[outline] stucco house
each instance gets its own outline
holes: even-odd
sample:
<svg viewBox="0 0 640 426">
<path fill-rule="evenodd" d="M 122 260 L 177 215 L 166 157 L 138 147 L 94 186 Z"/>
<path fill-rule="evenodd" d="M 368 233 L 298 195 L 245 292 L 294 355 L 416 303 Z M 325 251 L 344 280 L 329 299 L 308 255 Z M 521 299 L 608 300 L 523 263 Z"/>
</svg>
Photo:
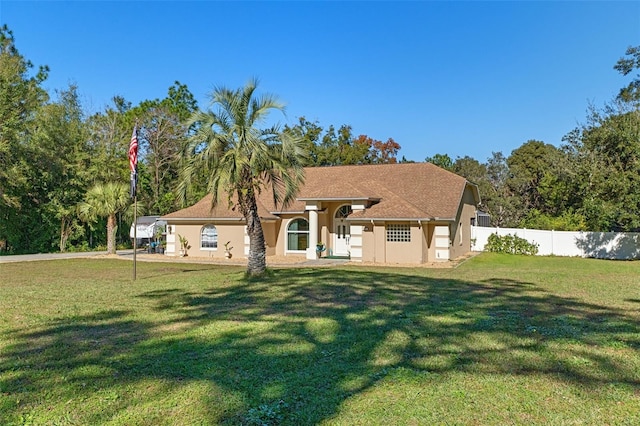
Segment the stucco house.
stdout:
<svg viewBox="0 0 640 426">
<path fill-rule="evenodd" d="M 322 243 L 326 249 L 321 256 L 344 256 L 356 261 L 383 263 L 411 263 L 416 264 L 454 259 L 471 251 L 471 226 L 475 220 L 477 206 L 480 200 L 477 186 L 462 177 L 429 163 L 404 163 L 372 165 L 305 168 L 305 181 L 295 201 L 287 207 L 275 206 L 270 191 L 262 191 L 258 198 L 258 207 L 266 242 L 267 261 L 270 256 L 296 256 L 315 260 L 317 243 Z M 229 208 L 224 195 L 213 209 L 211 194 L 190 207 L 165 215 L 161 219 L 167 222 L 167 246 L 165 254 L 170 256 L 178 255 L 179 243 L 178 235 L 185 237 L 190 245 L 189 256 L 225 258 L 225 243 L 233 247 L 233 257 L 246 257 L 250 248 L 244 220 L 238 210 Z"/>
</svg>

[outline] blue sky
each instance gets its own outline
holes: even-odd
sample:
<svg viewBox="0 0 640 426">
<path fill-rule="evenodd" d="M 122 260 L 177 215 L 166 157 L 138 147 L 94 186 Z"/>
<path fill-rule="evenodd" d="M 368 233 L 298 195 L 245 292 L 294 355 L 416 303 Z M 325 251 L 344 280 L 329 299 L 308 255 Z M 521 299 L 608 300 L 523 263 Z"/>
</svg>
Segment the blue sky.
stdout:
<svg viewBox="0 0 640 426">
<path fill-rule="evenodd" d="M 588 103 L 602 106 L 630 81 L 611 68 L 630 45 L 640 45 L 640 2 L 349 2 L 327 1 L 320 2 L 118 1 L 22 1 L 0 0 L 0 21 L 13 31 L 19 51 L 36 65 L 48 65 L 51 71 L 45 86 L 50 92 L 77 83 L 87 111 L 101 111 L 114 95 L 121 95 L 134 104 L 146 99 L 163 98 L 176 79 L 187 85 L 202 107 L 206 107 L 208 93 L 216 86 L 240 87 L 253 76 L 260 78 L 260 90 L 278 95 L 287 105 L 287 117 L 278 117 L 281 123 L 294 124 L 301 115 L 324 126 L 350 124 L 355 135 L 364 134 L 383 141 L 392 136 L 403 148 L 399 155 L 419 162 L 438 152 L 454 157 L 469 155 L 483 162 L 496 150 L 506 155 L 531 138 L 559 146 L 563 136 L 585 120 Z"/>
</svg>

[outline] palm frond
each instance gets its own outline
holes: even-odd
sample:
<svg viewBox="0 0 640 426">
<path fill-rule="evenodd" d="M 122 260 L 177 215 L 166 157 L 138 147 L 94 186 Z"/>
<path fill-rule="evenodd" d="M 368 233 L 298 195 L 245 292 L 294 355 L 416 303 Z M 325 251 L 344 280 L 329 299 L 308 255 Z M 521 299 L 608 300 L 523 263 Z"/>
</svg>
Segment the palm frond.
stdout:
<svg viewBox="0 0 640 426">
<path fill-rule="evenodd" d="M 284 106 L 276 96 L 270 94 L 256 95 L 258 80 L 253 78 L 242 88 L 233 91 L 225 87 L 216 87 L 210 96 L 212 110 L 195 112 L 188 123 L 195 124 L 197 129 L 189 140 L 184 156 L 183 178 L 180 187 L 180 193 L 184 193 L 196 173 L 206 170 L 209 176 L 207 180 L 207 191 L 214 195 L 213 202 L 217 203 L 220 191 L 227 192 L 229 200 L 233 199 L 233 194 L 259 193 L 262 187 L 271 187 L 277 204 L 292 201 L 296 191 L 303 179 L 302 165 L 306 155 L 300 138 L 288 132 L 282 132 L 279 126 L 275 125 L 265 129 L 258 129 L 257 124 L 262 123 L 273 109 L 284 112 Z"/>
</svg>

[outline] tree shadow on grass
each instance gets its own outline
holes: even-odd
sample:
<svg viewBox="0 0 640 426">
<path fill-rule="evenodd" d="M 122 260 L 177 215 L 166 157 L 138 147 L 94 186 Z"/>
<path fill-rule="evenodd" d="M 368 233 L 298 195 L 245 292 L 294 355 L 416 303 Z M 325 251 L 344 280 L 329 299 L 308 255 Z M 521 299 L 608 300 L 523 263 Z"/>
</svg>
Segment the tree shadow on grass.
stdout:
<svg viewBox="0 0 640 426">
<path fill-rule="evenodd" d="M 177 389 L 185 383 L 207 383 L 215 390 L 203 403 L 209 410 L 200 422 L 239 424 L 316 424 L 335 416 L 345 401 L 384 380 L 393 380 L 399 372 L 435 380 L 450 372 L 488 373 L 510 375 L 546 375 L 591 389 L 611 384 L 640 385 L 640 374 L 630 363 L 592 348 L 614 347 L 640 351 L 640 325 L 637 318 L 625 311 L 554 295 L 531 283 L 514 280 L 490 279 L 478 282 L 429 278 L 411 274 L 343 269 L 292 269 L 275 271 L 264 281 L 229 280 L 201 291 L 185 291 L 179 287 L 143 292 L 138 297 L 157 312 L 152 320 L 136 320 L 131 311 L 101 311 L 93 315 L 56 320 L 40 331 L 15 330 L 6 336 L 13 343 L 0 352 L 0 392 L 36 405 L 44 403 L 33 396 L 47 394 L 47 388 L 58 386 L 88 399 L 129 383 L 132 387 L 148 379 L 161 380 L 169 388 Z M 129 398 L 88 412 L 80 420 L 98 423 L 138 407 L 141 399 Z M 162 398 L 167 388 L 151 389 L 142 399 L 143 405 Z M 3 411 L 17 413 L 20 405 L 5 404 Z"/>
</svg>

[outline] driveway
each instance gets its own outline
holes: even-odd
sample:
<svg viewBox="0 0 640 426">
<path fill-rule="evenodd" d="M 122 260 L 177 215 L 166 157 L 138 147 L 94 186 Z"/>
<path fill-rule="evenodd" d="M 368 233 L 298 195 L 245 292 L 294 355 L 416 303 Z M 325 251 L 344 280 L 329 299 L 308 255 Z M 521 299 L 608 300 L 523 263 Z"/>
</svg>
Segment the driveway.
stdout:
<svg viewBox="0 0 640 426">
<path fill-rule="evenodd" d="M 95 252 L 76 252 L 54 253 L 28 254 L 24 255 L 14 255 L 0 256 L 0 263 L 26 262 L 29 261 L 56 260 L 61 259 L 84 258 L 93 257 L 106 254 L 105 250 Z M 132 253 L 132 250 L 124 250 L 122 251 L 118 251 L 118 254 L 126 254 L 127 252 Z"/>
</svg>

